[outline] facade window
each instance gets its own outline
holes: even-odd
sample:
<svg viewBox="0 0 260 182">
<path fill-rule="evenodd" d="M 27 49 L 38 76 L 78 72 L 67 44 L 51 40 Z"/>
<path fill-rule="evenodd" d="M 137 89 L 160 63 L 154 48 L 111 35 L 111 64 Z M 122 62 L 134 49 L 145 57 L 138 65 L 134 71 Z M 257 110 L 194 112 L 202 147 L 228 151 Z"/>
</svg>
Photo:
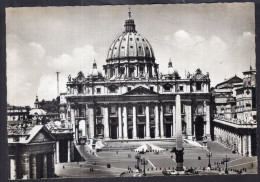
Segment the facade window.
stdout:
<svg viewBox="0 0 260 182">
<path fill-rule="evenodd" d="M 202 84 L 200 83 L 196 83 L 196 89 L 198 90 L 202 90 Z"/>
<path fill-rule="evenodd" d="M 179 86 L 179 91 L 183 91 L 183 86 Z"/>
<path fill-rule="evenodd" d="M 150 89 L 150 91 L 154 91 L 154 87 L 151 86 Z"/>
<path fill-rule="evenodd" d="M 112 87 L 109 89 L 111 93 L 116 93 L 116 88 L 114 87 Z"/>
<path fill-rule="evenodd" d="M 181 113 L 185 113 L 185 108 L 183 104 L 181 106 Z"/>
<path fill-rule="evenodd" d="M 96 110 L 96 115 L 99 115 L 97 116 L 101 115 L 101 108 L 99 106 Z"/>
<path fill-rule="evenodd" d="M 150 115 L 154 115 L 154 110 L 155 108 L 154 107 L 150 107 L 149 109 L 149 113 Z"/>
<path fill-rule="evenodd" d="M 130 41 L 132 41 L 132 38 L 130 38 Z"/>
<path fill-rule="evenodd" d="M 79 94 L 83 94 L 83 85 L 78 85 L 78 92 Z"/>
<path fill-rule="evenodd" d="M 110 109 L 111 114 L 116 114 L 116 107 L 114 106 L 113 105 Z"/>
<path fill-rule="evenodd" d="M 131 91 L 131 87 L 127 87 L 127 90 L 128 92 Z"/>
<path fill-rule="evenodd" d="M 172 90 L 171 89 L 170 85 L 165 85 L 164 87 L 164 91 L 168 92 Z"/>
<path fill-rule="evenodd" d="M 167 114 L 171 114 L 172 113 L 172 109 L 171 105 L 166 105 L 165 108 L 165 113 Z"/>
<path fill-rule="evenodd" d="M 101 88 L 96 88 L 96 91 L 99 95 L 101 92 Z"/>
<path fill-rule="evenodd" d="M 128 113 L 128 115 L 133 115 L 133 111 L 132 107 L 129 107 L 127 111 Z"/>
<path fill-rule="evenodd" d="M 133 46 L 130 46 L 130 48 L 133 48 Z"/>
<path fill-rule="evenodd" d="M 142 106 L 138 106 L 138 114 L 143 114 L 143 107 Z"/>
</svg>

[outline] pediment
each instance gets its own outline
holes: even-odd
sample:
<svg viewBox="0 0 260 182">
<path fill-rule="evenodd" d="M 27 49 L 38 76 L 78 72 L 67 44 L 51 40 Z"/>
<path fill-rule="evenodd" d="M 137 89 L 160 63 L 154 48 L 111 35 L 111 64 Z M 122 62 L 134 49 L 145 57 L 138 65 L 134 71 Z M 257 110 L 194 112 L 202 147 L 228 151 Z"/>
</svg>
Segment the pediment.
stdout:
<svg viewBox="0 0 260 182">
<path fill-rule="evenodd" d="M 127 92 L 128 93 L 122 94 L 125 95 L 157 95 L 159 94 L 146 88 L 141 86 L 138 87 L 132 90 Z"/>
<path fill-rule="evenodd" d="M 48 129 L 45 126 L 43 127 L 37 131 L 37 128 L 32 130 L 29 137 L 27 141 L 29 142 L 27 143 L 37 143 L 48 142 L 55 141 L 55 138 L 54 137 Z"/>
</svg>

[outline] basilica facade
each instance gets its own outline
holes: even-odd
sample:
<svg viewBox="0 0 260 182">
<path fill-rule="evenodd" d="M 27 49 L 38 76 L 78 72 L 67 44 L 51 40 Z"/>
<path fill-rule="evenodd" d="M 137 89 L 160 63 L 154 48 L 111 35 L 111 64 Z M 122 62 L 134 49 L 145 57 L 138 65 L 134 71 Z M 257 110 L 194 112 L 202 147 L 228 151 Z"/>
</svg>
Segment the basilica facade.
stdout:
<svg viewBox="0 0 260 182">
<path fill-rule="evenodd" d="M 107 58 L 104 62 L 103 68 L 105 75 L 98 70 L 97 64 L 93 61 L 93 67 L 87 75 L 80 71 L 75 78 L 68 77 L 67 88 L 67 92 L 60 95 L 60 105 L 61 117 L 70 121 L 73 127 L 75 141 L 78 141 L 82 137 L 93 138 L 97 138 L 105 140 L 120 139 L 128 140 L 129 139 L 174 138 L 176 134 L 175 127 L 177 122 L 182 122 L 182 135 L 190 139 L 195 138 L 199 140 L 204 139 L 211 139 L 211 119 L 210 117 L 211 103 L 210 80 L 208 72 L 204 75 L 200 69 L 194 70 L 194 73 L 188 73 L 183 79 L 174 68 L 173 63 L 169 60 L 167 73 L 163 74 L 159 72 L 159 65 L 155 57 L 153 48 L 147 39 L 137 31 L 134 20 L 129 11 L 129 16 L 125 23 L 123 33 L 114 40 L 108 49 Z M 181 96 L 181 121 L 176 121 L 175 102 L 175 97 L 177 93 Z"/>
</svg>

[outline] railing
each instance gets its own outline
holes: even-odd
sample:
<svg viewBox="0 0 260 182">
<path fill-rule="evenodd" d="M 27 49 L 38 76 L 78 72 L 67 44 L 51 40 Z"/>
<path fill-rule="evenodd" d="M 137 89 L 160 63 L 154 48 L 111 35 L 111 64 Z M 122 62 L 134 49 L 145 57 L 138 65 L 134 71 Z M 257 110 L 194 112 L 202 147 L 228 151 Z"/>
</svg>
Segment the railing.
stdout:
<svg viewBox="0 0 260 182">
<path fill-rule="evenodd" d="M 216 119 L 230 123 L 236 124 L 239 125 L 256 125 L 257 123 L 257 121 L 253 119 L 249 119 L 243 120 L 236 118 L 226 118 L 222 115 L 215 115 L 214 119 Z"/>
</svg>

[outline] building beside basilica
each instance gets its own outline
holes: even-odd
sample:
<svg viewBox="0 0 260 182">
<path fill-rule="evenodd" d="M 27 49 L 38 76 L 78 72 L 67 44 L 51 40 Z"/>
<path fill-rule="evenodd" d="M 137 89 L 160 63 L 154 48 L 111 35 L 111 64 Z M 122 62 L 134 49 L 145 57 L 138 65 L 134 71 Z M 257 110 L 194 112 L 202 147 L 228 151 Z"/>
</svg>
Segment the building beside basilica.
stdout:
<svg viewBox="0 0 260 182">
<path fill-rule="evenodd" d="M 80 137 L 97 138 L 106 140 L 117 139 L 135 139 L 166 138 L 174 138 L 176 122 L 175 115 L 175 97 L 177 93 L 181 95 L 182 129 L 183 135 L 188 138 L 205 139 L 211 139 L 211 129 L 210 106 L 211 98 L 209 73 L 203 74 L 200 69 L 194 70 L 194 74 L 189 73 L 183 78 L 178 74 L 170 60 L 168 64 L 168 74 L 163 74 L 159 73 L 159 65 L 156 61 L 153 48 L 147 39 L 137 31 L 134 21 L 131 16 L 131 12 L 129 12 L 129 17 L 125 22 L 123 33 L 112 42 L 108 49 L 107 58 L 104 62 L 103 68 L 106 75 L 104 75 L 99 71 L 97 65 L 94 60 L 92 69 L 86 74 L 80 71 L 75 78 L 68 77 L 67 88 L 67 92 L 60 95 L 60 108 L 62 117 L 70 121 L 73 126 L 74 137 L 77 142 Z"/>
<path fill-rule="evenodd" d="M 215 140 L 229 148 L 234 152 L 243 155 L 247 156 L 256 155 L 257 151 L 257 144 L 256 131 L 257 127 L 256 114 L 257 116 L 256 107 L 256 95 L 255 91 L 256 83 L 255 77 L 256 75 L 256 71 L 250 67 L 250 70 L 243 72 L 245 78 L 241 79 L 236 76 L 217 85 L 213 92 L 213 99 L 215 104 L 213 126 L 214 124 L 214 135 Z"/>
</svg>

